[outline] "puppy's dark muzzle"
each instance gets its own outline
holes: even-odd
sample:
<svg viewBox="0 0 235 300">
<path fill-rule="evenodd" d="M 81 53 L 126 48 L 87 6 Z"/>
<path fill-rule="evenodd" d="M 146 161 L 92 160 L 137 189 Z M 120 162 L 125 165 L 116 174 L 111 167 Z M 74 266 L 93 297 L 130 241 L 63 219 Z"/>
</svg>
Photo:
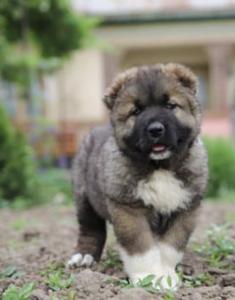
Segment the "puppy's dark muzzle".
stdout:
<svg viewBox="0 0 235 300">
<path fill-rule="evenodd" d="M 150 140 L 154 142 L 158 141 L 160 137 L 161 138 L 165 133 L 165 126 L 161 123 L 156 121 L 156 122 L 151 123 L 148 127 L 147 129 L 147 133 Z"/>
</svg>

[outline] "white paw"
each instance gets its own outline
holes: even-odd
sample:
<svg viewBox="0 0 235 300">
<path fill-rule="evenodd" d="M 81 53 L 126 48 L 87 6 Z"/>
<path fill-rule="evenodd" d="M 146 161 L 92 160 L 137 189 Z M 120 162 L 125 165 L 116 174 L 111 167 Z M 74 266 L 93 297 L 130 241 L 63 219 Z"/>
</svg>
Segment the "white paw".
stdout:
<svg viewBox="0 0 235 300">
<path fill-rule="evenodd" d="M 159 273 L 160 274 L 154 274 L 142 273 L 132 274 L 130 277 L 131 282 L 136 286 L 141 286 L 141 282 L 146 279 L 149 275 L 153 275 L 152 284 L 153 287 L 160 291 L 165 290 L 177 291 L 181 284 L 181 282 L 179 277 L 174 271 L 170 271 L 168 272 L 163 274 Z"/>
<path fill-rule="evenodd" d="M 71 268 L 74 267 L 78 267 L 82 266 L 89 267 L 93 264 L 94 260 L 93 256 L 89 254 L 85 254 L 77 253 L 72 256 L 67 263 L 67 266 Z"/>
</svg>

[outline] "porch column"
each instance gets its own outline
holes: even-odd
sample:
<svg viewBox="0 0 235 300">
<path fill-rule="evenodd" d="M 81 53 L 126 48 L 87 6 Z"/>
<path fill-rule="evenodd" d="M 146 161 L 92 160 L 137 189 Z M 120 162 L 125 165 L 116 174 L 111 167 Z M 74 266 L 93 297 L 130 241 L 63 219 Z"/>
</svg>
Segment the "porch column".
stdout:
<svg viewBox="0 0 235 300">
<path fill-rule="evenodd" d="M 120 70 L 120 54 L 116 53 L 103 53 L 103 70 L 104 76 L 103 74 L 104 79 L 103 84 L 103 92 L 105 92 L 106 88 L 110 85 L 119 72 Z M 109 120 L 109 116 L 108 111 L 106 108 L 104 113 L 105 117 L 105 120 L 107 121 Z"/>
<path fill-rule="evenodd" d="M 104 68 L 104 87 L 103 85 L 104 90 L 111 84 L 113 80 L 119 72 L 120 70 L 120 54 L 116 53 L 105 53 L 103 54 Z"/>
<path fill-rule="evenodd" d="M 228 112 L 229 108 L 229 70 L 230 66 L 229 64 L 229 60 L 231 49 L 229 45 L 212 45 L 207 48 L 208 55 L 209 69 L 209 110 L 215 114 L 219 113 L 220 115 Z"/>
</svg>

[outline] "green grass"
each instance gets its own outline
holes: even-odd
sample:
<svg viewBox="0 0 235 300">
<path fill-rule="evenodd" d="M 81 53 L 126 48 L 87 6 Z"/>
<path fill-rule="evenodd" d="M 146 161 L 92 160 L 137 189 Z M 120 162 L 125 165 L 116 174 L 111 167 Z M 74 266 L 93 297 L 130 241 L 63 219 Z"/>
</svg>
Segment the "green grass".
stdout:
<svg viewBox="0 0 235 300">
<path fill-rule="evenodd" d="M 60 272 L 62 274 L 64 274 L 65 267 L 64 263 L 60 262 L 53 262 L 49 264 L 46 269 L 43 270 L 39 273 L 43 276 L 44 276 L 48 277 L 51 273 Z"/>
<path fill-rule="evenodd" d="M 225 187 L 221 187 L 218 191 L 216 196 L 210 197 L 209 197 L 205 200 L 211 201 L 229 202 L 235 202 L 235 189 L 229 189 Z"/>
<path fill-rule="evenodd" d="M 193 287 L 208 286 L 212 285 L 214 280 L 213 281 L 213 277 L 210 274 L 206 272 L 207 273 L 202 273 L 195 276 L 182 275 L 182 278 L 185 286 L 189 287 Z"/>
<path fill-rule="evenodd" d="M 6 201 L 0 197 L 0 207 L 9 207 L 15 209 L 26 209 L 34 206 L 46 204 L 53 202 L 53 201 L 57 203 L 57 205 L 62 205 L 60 204 L 67 205 L 72 203 L 72 188 L 69 171 L 61 169 L 52 168 L 40 171 L 36 174 L 37 182 L 35 193 L 35 197 L 29 198 L 19 197 L 15 198 L 13 202 Z M 15 223 L 16 230 L 24 224 L 19 221 Z"/>
<path fill-rule="evenodd" d="M 69 274 L 65 274 L 64 269 L 64 265 L 57 263 L 53 264 L 50 264 L 49 267 L 39 274 L 45 277 L 44 282 L 48 288 L 52 291 L 51 295 L 50 300 L 74 300 L 78 299 L 77 290 L 71 289 L 75 281 L 73 275 Z M 0 297 L 1 300 L 29 300 L 33 293 L 35 288 L 35 282 L 31 282 L 26 284 L 21 287 L 16 286 L 15 284 L 11 284 Z M 15 279 L 23 275 L 23 273 L 21 273 L 14 267 L 9 266 L 0 273 L 0 279 L 9 279 L 7 278 Z M 66 291 L 66 296 L 62 297 L 61 296 L 57 297 L 57 292 L 62 291 L 60 290 Z"/>
<path fill-rule="evenodd" d="M 232 213 L 228 213 L 226 217 L 226 219 L 228 222 L 235 223 L 235 212 L 230 212 Z"/>
<path fill-rule="evenodd" d="M 19 271 L 15 268 L 17 267 L 11 266 L 6 267 L 4 270 L 3 269 L 0 273 L 0 279 L 15 278 L 13 279 L 21 277 L 23 274 L 24 273 Z"/>
<path fill-rule="evenodd" d="M 72 200 L 72 187 L 70 177 L 70 171 L 61 169 L 48 169 L 43 171 L 42 171 L 38 174 L 40 190 L 42 194 L 45 198 L 44 199 L 45 202 L 55 199 L 55 196 L 59 194 L 64 196 L 63 203 L 70 203 Z"/>
<path fill-rule="evenodd" d="M 72 291 L 69 291 L 66 297 L 59 297 L 59 299 L 56 295 L 52 295 L 50 298 L 50 300 L 75 300 L 79 299 L 77 292 L 74 290 L 70 290 Z"/>
<path fill-rule="evenodd" d="M 165 293 L 164 294 L 164 297 L 173 297 L 172 285 L 172 281 L 170 276 L 168 276 L 167 281 L 169 288 L 170 289 L 164 289 L 162 286 L 162 281 L 163 277 L 158 278 L 154 284 L 153 283 L 155 276 L 154 274 L 149 274 L 151 275 L 148 275 L 144 278 L 139 280 L 138 282 L 134 284 L 125 279 L 117 280 L 111 282 L 121 287 L 122 288 L 135 288 L 137 287 L 142 288 L 148 292 L 154 294 L 161 292 Z M 168 299 L 175 299 L 173 298 L 165 298 Z"/>
<path fill-rule="evenodd" d="M 207 197 L 213 199 L 223 199 L 224 195 L 222 194 L 227 191 L 235 191 L 235 148 L 234 141 L 229 139 L 221 138 L 211 138 L 205 137 L 204 141 L 208 154 L 209 179 L 208 184 L 207 193 Z M 232 200 L 235 200 L 234 196 Z"/>
<path fill-rule="evenodd" d="M 221 268 L 226 267 L 226 261 L 225 261 L 227 257 L 228 256 L 235 253 L 235 241 L 230 238 L 228 233 L 228 229 L 229 225 L 228 224 L 224 224 L 222 225 L 212 225 L 206 234 L 206 240 L 203 245 L 198 245 L 194 248 L 201 256 L 205 257 L 209 265 L 213 267 L 217 267 Z"/>
<path fill-rule="evenodd" d="M 40 272 L 40 275 L 44 277 L 44 281 L 48 288 L 54 292 L 58 292 L 57 291 L 69 289 L 74 284 L 75 280 L 73 274 L 67 274 L 65 271 L 65 266 L 63 263 L 59 262 L 54 262 L 50 264 L 49 264 L 47 268 L 46 268 Z"/>
<path fill-rule="evenodd" d="M 53 262 L 48 265 L 45 269 L 40 272 L 40 275 L 43 276 L 45 285 L 51 290 L 50 296 L 50 300 L 74 300 L 78 299 L 77 291 L 73 289 L 73 286 L 75 282 L 75 277 L 71 274 L 67 274 L 65 271 L 65 267 L 64 263 L 60 262 Z M 62 291 L 66 293 L 66 297 L 58 296 L 57 293 L 61 291 Z"/>
<path fill-rule="evenodd" d="M 122 263 L 118 254 L 118 252 L 111 248 L 108 248 L 106 254 L 105 259 L 101 262 L 105 269 L 114 268 L 112 269 L 121 270 L 122 268 Z"/>
<path fill-rule="evenodd" d="M 168 292 L 165 293 L 164 296 L 163 300 L 174 300 L 175 298 L 173 293 L 168 291 Z"/>
<path fill-rule="evenodd" d="M 54 291 L 57 291 L 70 288 L 73 284 L 75 280 L 73 275 L 72 274 L 68 275 L 63 274 L 63 272 L 61 271 L 56 271 L 48 275 L 48 278 L 46 279 L 46 283 L 49 288 Z"/>
<path fill-rule="evenodd" d="M 26 229 L 28 225 L 28 224 L 27 220 L 23 219 L 15 219 L 13 223 L 11 225 L 12 229 L 17 230 L 15 231 L 20 231 Z"/>
<path fill-rule="evenodd" d="M 35 285 L 32 281 L 31 283 L 28 283 L 21 287 L 18 287 L 12 284 L 11 284 L 3 294 L 1 300 L 28 300 L 31 295 L 32 295 Z"/>
</svg>

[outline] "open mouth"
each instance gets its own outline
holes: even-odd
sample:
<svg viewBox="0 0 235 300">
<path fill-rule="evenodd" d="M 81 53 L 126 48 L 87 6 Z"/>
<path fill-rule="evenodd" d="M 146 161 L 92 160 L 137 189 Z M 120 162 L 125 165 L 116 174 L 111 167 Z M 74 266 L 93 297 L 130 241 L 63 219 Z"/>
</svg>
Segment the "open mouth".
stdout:
<svg viewBox="0 0 235 300">
<path fill-rule="evenodd" d="M 167 150 L 167 146 L 163 144 L 154 144 L 152 147 L 152 152 L 155 153 L 161 153 Z"/>
<path fill-rule="evenodd" d="M 152 150 L 150 154 L 150 158 L 154 160 L 160 160 L 167 159 L 171 156 L 171 152 L 168 146 L 158 143 L 160 144 L 155 144 L 153 145 L 151 150 Z"/>
</svg>

